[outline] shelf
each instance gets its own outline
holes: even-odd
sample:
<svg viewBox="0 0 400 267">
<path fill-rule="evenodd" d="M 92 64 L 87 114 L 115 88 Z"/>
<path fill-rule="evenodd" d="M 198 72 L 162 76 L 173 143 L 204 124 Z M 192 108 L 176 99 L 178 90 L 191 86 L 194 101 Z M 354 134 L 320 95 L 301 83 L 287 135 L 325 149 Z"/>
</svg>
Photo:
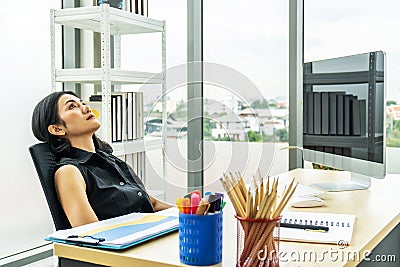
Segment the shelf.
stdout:
<svg viewBox="0 0 400 267">
<path fill-rule="evenodd" d="M 142 33 L 163 32 L 163 22 L 126 11 L 110 7 L 107 5 L 101 5 L 101 6 L 70 8 L 54 10 L 54 17 L 55 23 L 74 28 L 93 31 L 96 32 L 102 32 L 102 18 L 105 14 L 109 14 L 110 30 L 110 34 L 113 35 L 136 34 Z"/>
<path fill-rule="evenodd" d="M 115 156 L 123 156 L 132 155 L 125 158 L 135 167 L 135 171 L 145 180 L 146 174 L 146 151 L 164 149 L 166 137 L 146 137 L 130 141 L 116 142 L 111 142 L 115 127 L 110 114 L 117 114 L 112 118 L 119 121 L 118 127 L 128 122 L 122 116 L 121 109 L 112 109 L 112 107 L 122 108 L 121 102 L 113 101 L 112 93 L 121 90 L 117 85 L 130 84 L 157 84 L 162 86 L 162 95 L 165 96 L 166 88 L 166 78 L 165 74 L 166 64 L 166 42 L 165 21 L 160 21 L 111 7 L 107 3 L 99 6 L 80 7 L 52 10 L 50 12 L 51 65 L 51 79 L 53 92 L 57 88 L 56 83 L 77 83 L 102 85 L 96 88 L 82 86 L 82 90 L 90 89 L 89 94 L 99 94 L 101 89 L 102 102 L 100 107 L 102 115 L 101 120 L 101 135 L 103 140 L 111 145 Z M 56 24 L 76 29 L 100 33 L 98 37 L 96 34 L 93 38 L 99 39 L 100 50 L 94 51 L 93 45 L 91 50 L 99 55 L 91 66 L 101 66 L 101 68 L 56 68 Z M 141 34 L 144 33 L 160 33 L 162 56 L 160 72 L 156 73 L 121 69 L 121 35 L 134 34 Z M 143 107 L 143 96 L 130 103 L 134 110 L 131 125 L 135 125 L 135 136 L 144 136 Z M 163 96 L 163 121 L 167 122 L 166 105 L 166 98 Z M 75 40 L 74 31 L 62 34 L 67 42 L 69 37 Z M 69 48 L 62 52 L 72 58 L 76 55 Z M 162 163 L 163 167 L 162 176 L 166 175 L 166 159 L 163 158 Z M 164 192 L 154 192 L 162 197 Z M 76 43 L 72 47 L 81 45 Z M 152 51 L 142 51 L 150 53 Z M 71 64 L 68 66 L 77 66 Z"/>
<path fill-rule="evenodd" d="M 334 85 L 345 84 L 368 84 L 370 77 L 370 71 L 356 71 L 354 72 L 328 73 L 305 73 L 303 77 L 303 83 L 306 85 L 331 85 L 336 84 Z M 384 77 L 382 71 L 377 71 L 376 76 L 376 82 L 383 82 Z"/>
<path fill-rule="evenodd" d="M 342 147 L 363 148 L 368 148 L 368 138 L 359 136 L 333 136 L 313 135 L 303 135 L 303 146 L 321 146 L 322 143 L 324 146 L 333 147 Z M 383 143 L 383 137 L 378 135 L 375 139 L 375 144 Z"/>
<path fill-rule="evenodd" d="M 143 152 L 152 150 L 161 149 L 162 147 L 162 138 L 147 137 L 130 141 L 118 142 L 111 143 L 114 151 L 113 153 L 116 157 L 117 156 L 128 154 Z"/>
<path fill-rule="evenodd" d="M 162 84 L 163 80 L 162 78 L 162 74 L 158 73 L 143 72 L 113 69 L 110 69 L 109 77 L 112 84 Z M 102 68 L 79 68 L 77 69 L 56 69 L 55 74 L 56 82 L 70 82 L 89 83 L 100 84 L 102 81 Z"/>
</svg>

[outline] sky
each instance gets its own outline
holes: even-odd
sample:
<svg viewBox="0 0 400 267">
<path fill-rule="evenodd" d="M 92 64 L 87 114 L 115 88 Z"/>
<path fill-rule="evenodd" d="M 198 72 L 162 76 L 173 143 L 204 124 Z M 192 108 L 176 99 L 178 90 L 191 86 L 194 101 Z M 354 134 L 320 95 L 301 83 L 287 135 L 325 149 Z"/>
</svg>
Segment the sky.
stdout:
<svg viewBox="0 0 400 267">
<path fill-rule="evenodd" d="M 265 1 L 261 0 L 246 1 L 230 0 L 208 1 L 204 0 L 204 61 L 221 64 L 234 69 L 246 76 L 254 83 L 265 98 L 273 98 L 279 96 L 288 96 L 288 7 L 288 1 L 274 0 Z M 386 0 L 378 2 L 373 0 L 338 0 L 334 1 L 322 0 L 305 0 L 304 11 L 305 15 L 304 32 L 305 36 L 304 51 L 304 58 L 305 62 L 381 50 L 386 51 L 387 63 L 387 98 L 400 101 L 400 77 L 397 73 L 400 69 L 400 39 L 396 33 L 396 25 L 400 25 L 400 18 L 397 13 L 400 8 L 400 2 L 396 0 Z M 167 50 L 168 66 L 174 66 L 184 63 L 186 59 L 185 43 L 186 39 L 186 1 L 180 0 L 149 0 L 149 15 L 161 19 L 167 19 Z"/>
</svg>

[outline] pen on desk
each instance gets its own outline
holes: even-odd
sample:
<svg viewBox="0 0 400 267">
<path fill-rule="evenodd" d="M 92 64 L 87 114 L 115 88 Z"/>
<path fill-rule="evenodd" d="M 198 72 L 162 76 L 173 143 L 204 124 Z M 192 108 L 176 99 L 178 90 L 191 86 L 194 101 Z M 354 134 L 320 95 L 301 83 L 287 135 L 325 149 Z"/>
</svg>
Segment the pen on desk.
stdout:
<svg viewBox="0 0 400 267">
<path fill-rule="evenodd" d="M 298 224 L 284 223 L 280 223 L 280 227 L 291 228 L 302 229 L 312 231 L 321 231 L 325 232 L 329 231 L 329 227 L 323 226 L 312 225 Z"/>
</svg>

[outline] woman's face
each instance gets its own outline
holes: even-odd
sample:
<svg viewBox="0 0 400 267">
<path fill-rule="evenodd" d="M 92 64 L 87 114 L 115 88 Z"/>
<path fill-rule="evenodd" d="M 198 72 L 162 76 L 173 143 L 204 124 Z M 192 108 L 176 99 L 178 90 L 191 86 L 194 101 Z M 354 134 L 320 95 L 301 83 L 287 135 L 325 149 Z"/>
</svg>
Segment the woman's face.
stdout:
<svg viewBox="0 0 400 267">
<path fill-rule="evenodd" d="M 62 122 L 64 122 L 62 126 L 67 138 L 88 134 L 91 136 L 96 130 L 100 128 L 100 122 L 96 118 L 92 112 L 89 106 L 84 104 L 80 99 L 72 95 L 68 94 L 64 94 L 59 98 L 58 103 L 58 112 Z"/>
</svg>

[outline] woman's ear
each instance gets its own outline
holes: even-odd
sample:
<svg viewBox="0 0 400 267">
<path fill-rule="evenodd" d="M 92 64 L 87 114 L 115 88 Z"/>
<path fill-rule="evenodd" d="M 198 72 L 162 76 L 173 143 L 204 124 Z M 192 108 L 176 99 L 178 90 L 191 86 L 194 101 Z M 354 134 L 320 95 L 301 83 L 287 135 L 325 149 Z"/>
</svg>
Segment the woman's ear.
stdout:
<svg viewBox="0 0 400 267">
<path fill-rule="evenodd" d="M 65 132 L 63 128 L 56 125 L 49 125 L 48 128 L 48 130 L 51 134 L 59 136 L 64 136 L 65 134 Z"/>
</svg>

